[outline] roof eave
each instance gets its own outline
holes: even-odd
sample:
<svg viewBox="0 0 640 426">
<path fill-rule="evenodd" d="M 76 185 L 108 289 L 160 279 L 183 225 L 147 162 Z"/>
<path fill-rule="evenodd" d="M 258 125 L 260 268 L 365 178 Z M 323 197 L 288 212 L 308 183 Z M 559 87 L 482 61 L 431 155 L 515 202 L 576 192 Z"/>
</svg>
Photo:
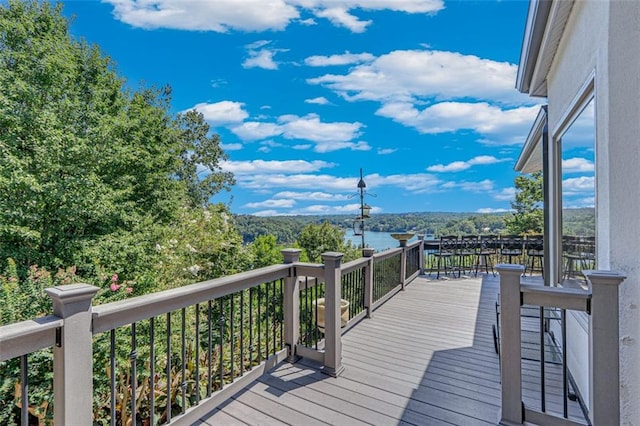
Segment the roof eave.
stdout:
<svg viewBox="0 0 640 426">
<path fill-rule="evenodd" d="M 541 46 L 551 7 L 552 0 L 530 0 L 527 19 L 516 80 L 516 88 L 522 93 L 530 93 L 531 83 Z"/>
<path fill-rule="evenodd" d="M 542 141 L 544 129 L 547 122 L 547 106 L 545 105 L 540 108 L 540 110 L 528 135 L 519 157 L 515 165 L 514 170 L 524 174 L 531 173 L 542 169 L 542 162 L 544 161 L 542 153 Z"/>
</svg>

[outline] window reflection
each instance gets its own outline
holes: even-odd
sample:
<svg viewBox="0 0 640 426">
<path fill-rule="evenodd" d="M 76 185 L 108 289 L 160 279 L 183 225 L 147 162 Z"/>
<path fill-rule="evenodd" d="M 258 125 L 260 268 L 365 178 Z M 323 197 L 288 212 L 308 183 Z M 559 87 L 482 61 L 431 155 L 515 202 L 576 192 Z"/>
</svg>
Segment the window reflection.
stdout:
<svg viewBox="0 0 640 426">
<path fill-rule="evenodd" d="M 595 137 L 594 103 L 593 98 L 579 114 L 575 120 L 563 135 L 561 139 L 561 166 L 562 188 L 561 192 L 562 206 L 562 233 L 563 237 L 562 246 L 563 268 L 562 281 L 563 285 L 575 285 L 586 286 L 586 282 L 581 270 L 595 269 Z"/>
</svg>

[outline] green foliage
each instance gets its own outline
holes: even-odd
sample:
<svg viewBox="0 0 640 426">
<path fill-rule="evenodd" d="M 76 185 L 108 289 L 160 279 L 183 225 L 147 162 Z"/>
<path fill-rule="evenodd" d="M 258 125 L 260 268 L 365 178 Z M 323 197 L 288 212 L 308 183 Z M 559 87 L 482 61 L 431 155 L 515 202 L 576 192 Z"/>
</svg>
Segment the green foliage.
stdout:
<svg viewBox="0 0 640 426">
<path fill-rule="evenodd" d="M 525 175 L 517 176 L 515 180 L 516 193 L 514 202 L 510 203 L 516 212 L 505 217 L 505 223 L 509 233 L 521 235 L 524 234 L 542 234 L 544 222 L 542 206 L 543 198 L 543 187 L 542 172 L 534 172 L 529 176 Z"/>
<path fill-rule="evenodd" d="M 255 269 L 281 263 L 283 262 L 283 257 L 281 251 L 285 247 L 277 243 L 275 235 L 261 235 L 256 238 L 249 246 L 252 256 L 252 269 Z"/>
<path fill-rule="evenodd" d="M 495 234 L 504 233 L 504 214 L 453 213 L 449 212 L 423 212 L 421 213 L 384 214 L 377 214 L 366 220 L 366 230 L 376 232 L 403 232 L 410 231 L 434 235 Z M 353 216 L 341 215 L 315 216 L 292 216 L 260 217 L 248 215 L 235 215 L 234 220 L 245 243 L 249 243 L 261 235 L 272 235 L 276 237 L 277 242 L 286 246 L 291 246 L 304 227 L 313 224 L 318 225 L 325 221 L 345 231 L 353 226 Z"/>
<path fill-rule="evenodd" d="M 344 260 L 351 260 L 359 257 L 360 253 L 351 243 L 345 242 L 345 231 L 326 221 L 318 225 L 314 224 L 309 224 L 303 228 L 298 239 L 299 244 L 306 254 L 309 262 L 322 263 L 321 254 L 325 252 L 340 252 L 345 254 Z"/>
<path fill-rule="evenodd" d="M 125 276 L 132 277 L 150 268 L 155 259 L 150 250 L 155 244 L 154 240 L 176 221 L 182 206 L 204 206 L 212 195 L 234 183 L 231 174 L 220 171 L 219 161 L 226 158 L 217 135 L 208 136 L 209 128 L 200 114 L 192 112 L 172 117 L 170 113 L 171 88 L 144 87 L 133 93 L 126 92 L 111 60 L 96 47 L 70 38 L 67 21 L 61 14 L 61 5 L 53 6 L 48 2 L 10 0 L 6 6 L 0 6 L 0 129 L 0 154 L 4 160 L 0 163 L 0 258 L 14 257 L 21 275 L 34 263 L 50 269 L 76 264 L 82 274 L 96 274 L 97 263 L 109 262 Z M 212 173 L 201 179 L 198 174 L 198 164 Z M 119 258 L 109 258 L 117 250 Z"/>
<path fill-rule="evenodd" d="M 231 216 L 225 206 L 219 204 L 197 209 L 182 208 L 177 222 L 171 227 L 167 229 L 161 240 L 155 247 L 160 259 L 156 267 L 158 279 L 156 289 L 172 288 L 194 282 L 206 280 L 243 271 L 249 268 L 250 262 L 250 252 L 243 246 L 241 238 L 230 219 Z"/>
</svg>

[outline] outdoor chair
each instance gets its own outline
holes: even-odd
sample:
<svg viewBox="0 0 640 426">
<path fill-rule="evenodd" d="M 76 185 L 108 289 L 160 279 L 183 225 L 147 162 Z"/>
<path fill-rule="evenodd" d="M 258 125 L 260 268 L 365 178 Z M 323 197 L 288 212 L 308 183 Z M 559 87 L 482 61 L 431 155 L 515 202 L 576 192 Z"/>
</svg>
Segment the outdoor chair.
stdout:
<svg viewBox="0 0 640 426">
<path fill-rule="evenodd" d="M 495 276 L 494 265 L 493 260 L 497 253 L 497 249 L 499 248 L 499 239 L 497 235 L 481 235 L 479 242 L 479 248 L 476 255 L 475 264 L 475 275 L 477 276 L 479 269 L 483 266 L 488 275 L 490 266 L 492 275 Z"/>
<path fill-rule="evenodd" d="M 525 270 L 523 275 L 526 275 L 528 269 L 531 276 L 535 270 L 540 272 L 544 278 L 544 270 L 543 266 L 544 250 L 543 236 L 539 234 L 527 236 L 525 240 L 526 256 L 527 257 L 526 262 Z"/>
<path fill-rule="evenodd" d="M 441 236 L 440 241 L 439 248 L 437 252 L 433 254 L 437 261 L 437 278 L 439 279 L 441 270 L 446 276 L 449 270 L 453 273 L 457 268 L 455 264 L 458 256 L 458 236 Z"/>
<path fill-rule="evenodd" d="M 473 269 L 475 259 L 476 259 L 479 246 L 479 240 L 477 235 L 463 235 L 460 239 L 458 255 L 458 264 L 460 269 L 460 273 L 463 273 L 468 270 L 470 273 Z"/>
<path fill-rule="evenodd" d="M 507 258 L 509 264 L 514 264 L 513 259 L 516 258 L 516 263 L 520 265 L 520 260 L 523 253 L 523 247 L 524 241 L 523 237 L 516 235 L 505 235 L 501 237 L 501 253 L 502 261 Z"/>
</svg>

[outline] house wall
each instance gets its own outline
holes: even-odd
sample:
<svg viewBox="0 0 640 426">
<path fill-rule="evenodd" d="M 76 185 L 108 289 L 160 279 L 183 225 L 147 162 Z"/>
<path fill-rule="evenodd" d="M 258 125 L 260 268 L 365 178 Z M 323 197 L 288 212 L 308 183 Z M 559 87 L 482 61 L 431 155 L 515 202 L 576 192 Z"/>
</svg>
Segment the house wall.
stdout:
<svg viewBox="0 0 640 426">
<path fill-rule="evenodd" d="M 596 202 L 597 258 L 598 269 L 618 270 L 626 274 L 627 278 L 620 288 L 620 346 L 621 418 L 622 424 L 635 425 L 640 417 L 640 313 L 640 2 L 586 0 L 575 2 L 547 79 L 549 112 L 549 126 L 552 143 L 560 137 L 566 123 L 568 112 L 593 73 L 595 80 L 596 148 Z M 582 389 L 588 381 L 585 369 L 569 365 Z M 570 341 L 570 359 L 580 360 L 580 352 L 586 353 L 586 349 Z M 580 331 L 576 324 L 569 324 L 570 329 Z M 558 235 L 557 227 L 551 230 L 551 235 Z M 556 262 L 551 268 L 556 272 L 559 266 Z M 577 335 L 575 341 L 585 341 Z M 557 203 L 550 208 L 558 209 Z"/>
</svg>

